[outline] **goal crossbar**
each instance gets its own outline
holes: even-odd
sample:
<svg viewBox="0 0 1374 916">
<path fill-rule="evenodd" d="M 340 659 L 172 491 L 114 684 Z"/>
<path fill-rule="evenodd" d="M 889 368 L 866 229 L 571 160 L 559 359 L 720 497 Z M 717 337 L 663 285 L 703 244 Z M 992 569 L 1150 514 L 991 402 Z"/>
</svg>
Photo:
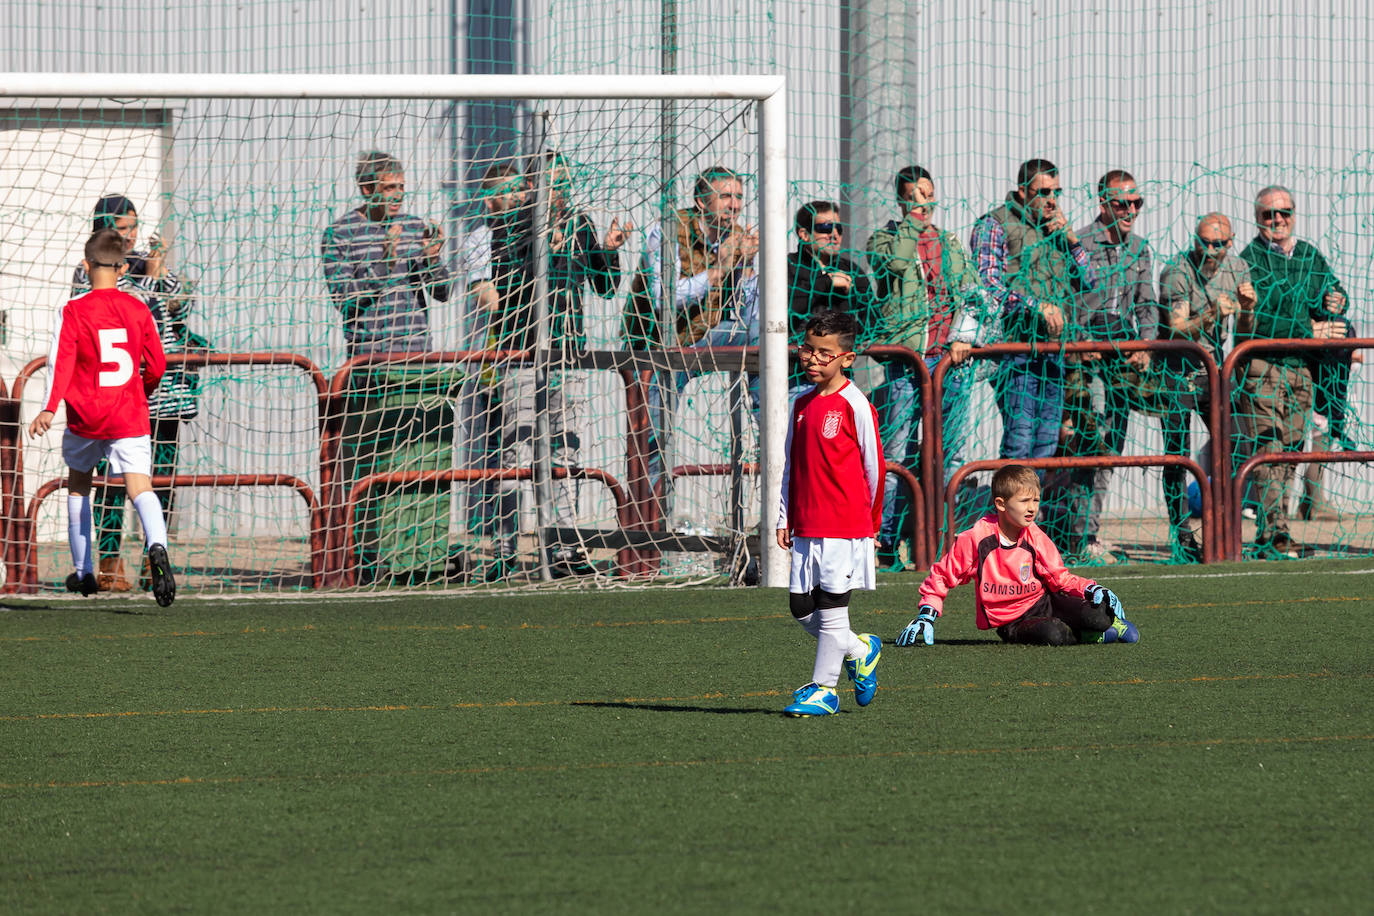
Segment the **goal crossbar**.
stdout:
<svg viewBox="0 0 1374 916">
<path fill-rule="evenodd" d="M 478 99 L 708 99 L 754 101 L 758 106 L 760 217 L 760 316 L 759 323 L 760 377 L 760 571 L 763 586 L 787 587 L 787 557 L 771 535 L 776 523 L 777 499 L 781 486 L 788 396 L 786 383 L 787 307 L 786 80 L 782 75 L 374 75 L 163 73 L 10 73 L 0 73 L 0 107 L 10 100 L 28 98 L 87 98 L 117 101 L 148 98 L 399 99 L 463 100 Z"/>
</svg>

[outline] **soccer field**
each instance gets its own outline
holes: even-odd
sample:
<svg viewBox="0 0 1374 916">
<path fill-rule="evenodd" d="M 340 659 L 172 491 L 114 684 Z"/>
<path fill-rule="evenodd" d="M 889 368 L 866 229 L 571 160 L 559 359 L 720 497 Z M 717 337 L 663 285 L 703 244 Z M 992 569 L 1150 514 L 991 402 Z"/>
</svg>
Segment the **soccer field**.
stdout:
<svg viewBox="0 0 1374 916">
<path fill-rule="evenodd" d="M 1053 649 L 1004 646 L 974 626 L 969 589 L 957 591 L 931 648 L 897 649 L 890 641 L 913 613 L 917 577 L 895 575 L 855 601 L 854 627 L 885 639 L 877 699 L 861 711 L 843 681 L 839 717 L 787 720 L 778 711 L 810 674 L 813 649 L 778 591 L 705 589 L 369 599 L 187 599 L 161 610 L 148 599 L 7 599 L 0 617 L 4 912 L 1025 913 L 1366 913 L 1374 897 L 1371 768 L 1374 716 L 1368 631 L 1374 566 L 1367 560 L 1129 570 L 1105 576 L 1142 632 L 1140 644 Z"/>
</svg>

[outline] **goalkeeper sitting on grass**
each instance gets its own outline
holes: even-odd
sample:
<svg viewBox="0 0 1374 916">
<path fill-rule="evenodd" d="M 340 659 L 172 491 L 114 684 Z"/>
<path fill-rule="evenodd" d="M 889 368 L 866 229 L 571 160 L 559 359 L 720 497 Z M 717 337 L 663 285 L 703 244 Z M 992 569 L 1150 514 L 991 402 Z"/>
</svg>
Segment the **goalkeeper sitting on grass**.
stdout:
<svg viewBox="0 0 1374 916">
<path fill-rule="evenodd" d="M 1040 482 L 1035 472 L 1026 466 L 1006 465 L 994 475 L 991 486 L 996 510 L 957 536 L 949 553 L 936 564 L 920 587 L 919 616 L 904 628 L 895 641 L 897 646 L 931 645 L 934 641 L 934 622 L 942 613 L 944 599 L 953 587 L 973 580 L 976 584 L 976 612 L 978 629 L 995 628 L 1003 642 L 1054 646 L 1079 643 L 1138 642 L 1138 629 L 1124 618 L 1122 606 L 1115 593 L 1094 581 L 1074 575 L 1066 569 L 1057 548 L 1034 521 L 1040 502 Z"/>
</svg>

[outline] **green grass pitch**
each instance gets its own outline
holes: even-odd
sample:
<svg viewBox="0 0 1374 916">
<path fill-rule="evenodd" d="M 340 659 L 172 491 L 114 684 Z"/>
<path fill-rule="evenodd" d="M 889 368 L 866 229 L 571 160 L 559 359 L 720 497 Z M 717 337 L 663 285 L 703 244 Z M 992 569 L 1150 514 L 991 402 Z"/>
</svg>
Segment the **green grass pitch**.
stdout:
<svg viewBox="0 0 1374 916">
<path fill-rule="evenodd" d="M 918 577 L 898 575 L 855 599 L 853 625 L 885 639 L 877 699 L 860 710 L 842 678 L 840 716 L 789 720 L 779 710 L 809 675 L 815 646 L 791 620 L 783 591 L 698 588 L 484 596 L 225 600 L 185 598 L 164 611 L 147 598 L 8 599 L 0 616 L 0 911 L 8 913 L 1233 913 L 1370 912 L 1374 853 L 1374 659 L 1367 636 L 1374 613 L 1374 564 L 1362 560 L 1099 571 L 1143 633 L 1140 644 L 1052 649 L 1004 646 L 974 625 L 968 588 L 957 592 L 930 648 L 898 649 L 890 641 L 914 612 Z"/>
</svg>

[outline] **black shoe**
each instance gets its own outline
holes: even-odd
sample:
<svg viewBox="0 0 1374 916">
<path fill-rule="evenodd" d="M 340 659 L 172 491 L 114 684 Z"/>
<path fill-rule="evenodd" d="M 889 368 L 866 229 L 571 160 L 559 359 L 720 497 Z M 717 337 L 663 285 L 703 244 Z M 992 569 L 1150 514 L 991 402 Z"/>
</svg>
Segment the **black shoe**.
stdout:
<svg viewBox="0 0 1374 916">
<path fill-rule="evenodd" d="M 1174 558 L 1182 562 L 1198 564 L 1203 563 L 1203 548 L 1191 531 L 1181 531 L 1176 538 L 1173 553 Z"/>
<path fill-rule="evenodd" d="M 1293 541 L 1288 532 L 1280 531 L 1275 534 L 1270 542 L 1272 549 L 1281 555 L 1296 559 L 1306 558 L 1314 555 L 1315 551 L 1311 548 Z"/>
<path fill-rule="evenodd" d="M 517 569 L 517 564 L 514 557 L 506 556 L 498 556 L 482 569 L 481 580 L 488 584 L 498 583 L 511 577 Z"/>
<path fill-rule="evenodd" d="M 99 589 L 97 579 L 93 573 L 88 573 L 84 576 L 80 576 L 74 571 L 65 579 L 65 587 L 68 592 L 78 593 L 85 597 L 95 594 Z"/>
<path fill-rule="evenodd" d="M 456 553 L 449 556 L 445 563 L 443 573 L 444 578 L 453 582 L 461 582 L 466 580 L 469 574 L 467 556 L 461 553 Z"/>
<path fill-rule="evenodd" d="M 597 570 L 587 557 L 584 551 L 576 548 L 569 550 L 561 551 L 553 555 L 550 564 L 550 571 L 553 578 L 579 577 L 595 575 Z"/>
<path fill-rule="evenodd" d="M 165 546 L 155 543 L 147 551 L 148 563 L 152 580 L 152 591 L 158 606 L 167 607 L 173 603 L 176 593 L 176 585 L 172 569 Z"/>
</svg>

